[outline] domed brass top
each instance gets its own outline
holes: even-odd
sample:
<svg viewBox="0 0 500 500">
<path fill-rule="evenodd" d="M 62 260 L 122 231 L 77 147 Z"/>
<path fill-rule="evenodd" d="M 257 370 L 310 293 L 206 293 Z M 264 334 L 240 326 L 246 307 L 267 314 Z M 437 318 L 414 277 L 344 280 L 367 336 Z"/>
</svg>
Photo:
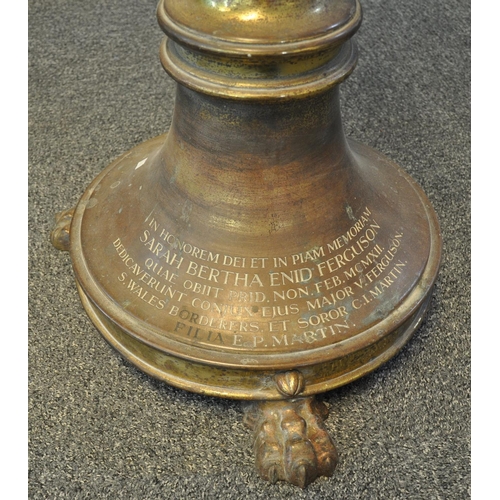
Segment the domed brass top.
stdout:
<svg viewBox="0 0 500 500">
<path fill-rule="evenodd" d="M 163 0 L 159 6 L 159 20 L 161 26 L 168 36 L 184 44 L 211 51 L 236 54 L 273 55 L 280 52 L 289 54 L 316 50 L 341 43 L 355 32 L 361 21 L 361 8 L 357 0 L 235 0 Z"/>
<path fill-rule="evenodd" d="M 358 0 L 318 1 L 272 1 L 256 0 L 238 1 L 163 0 L 158 7 L 158 22 L 169 38 L 161 45 L 160 56 L 162 64 L 171 77 L 191 89 L 208 94 L 235 99 L 291 99 L 320 92 L 343 81 L 354 69 L 357 59 L 357 51 L 350 39 L 361 23 L 361 9 Z"/>
</svg>

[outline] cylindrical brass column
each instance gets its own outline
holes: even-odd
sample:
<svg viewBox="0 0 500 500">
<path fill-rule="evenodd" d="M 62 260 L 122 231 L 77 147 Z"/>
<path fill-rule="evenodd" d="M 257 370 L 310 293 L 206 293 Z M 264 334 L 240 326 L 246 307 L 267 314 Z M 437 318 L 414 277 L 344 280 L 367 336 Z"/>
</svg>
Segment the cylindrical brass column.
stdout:
<svg viewBox="0 0 500 500">
<path fill-rule="evenodd" d="M 260 474 L 271 481 L 284 480 L 304 486 L 320 475 L 331 475 L 336 463 L 336 450 L 322 423 L 328 412 L 312 396 L 347 383 L 371 371 L 397 353 L 418 326 L 426 309 L 439 266 L 441 242 L 435 214 L 423 192 L 399 167 L 375 151 L 345 138 L 340 117 L 338 86 L 353 70 L 358 55 L 351 39 L 362 18 L 357 0 L 319 1 L 229 1 L 162 0 L 158 8 L 158 19 L 167 36 L 159 54 L 166 71 L 179 83 L 172 125 L 168 133 L 140 145 L 116 160 L 89 186 L 74 210 L 63 213 L 52 237 L 57 247 L 70 250 L 78 286 L 85 309 L 106 339 L 124 356 L 146 372 L 173 385 L 203 394 L 248 400 L 245 422 L 255 430 L 256 459 Z"/>
</svg>

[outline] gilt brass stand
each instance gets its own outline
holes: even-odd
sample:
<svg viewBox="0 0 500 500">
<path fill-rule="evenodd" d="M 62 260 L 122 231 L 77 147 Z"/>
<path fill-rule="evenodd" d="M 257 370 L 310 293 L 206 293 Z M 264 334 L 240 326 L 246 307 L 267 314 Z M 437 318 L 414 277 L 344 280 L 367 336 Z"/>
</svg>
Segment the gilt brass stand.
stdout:
<svg viewBox="0 0 500 500">
<path fill-rule="evenodd" d="M 338 86 L 352 71 L 358 58 L 352 38 L 362 19 L 358 0 L 289 1 L 245 0 L 225 1 L 161 0 L 157 19 L 167 35 L 159 56 L 165 69 L 178 83 L 173 122 L 168 133 L 141 144 L 114 161 L 88 187 L 75 208 L 59 214 L 51 240 L 58 249 L 69 250 L 84 309 L 107 341 L 141 370 L 172 385 L 201 394 L 245 400 L 245 423 L 253 430 L 256 462 L 261 477 L 271 481 L 283 480 L 304 487 L 320 475 L 331 476 L 338 460 L 335 447 L 323 424 L 328 411 L 314 396 L 354 380 L 380 366 L 400 350 L 420 323 L 428 305 L 440 262 L 441 240 L 435 214 L 423 192 L 403 170 L 376 151 L 345 138 L 340 117 Z"/>
</svg>

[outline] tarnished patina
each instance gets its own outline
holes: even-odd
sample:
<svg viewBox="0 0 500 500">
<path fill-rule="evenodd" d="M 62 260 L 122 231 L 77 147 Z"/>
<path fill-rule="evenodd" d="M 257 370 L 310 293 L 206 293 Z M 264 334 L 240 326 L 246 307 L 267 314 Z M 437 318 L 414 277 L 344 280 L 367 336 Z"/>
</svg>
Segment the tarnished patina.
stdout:
<svg viewBox="0 0 500 500">
<path fill-rule="evenodd" d="M 422 190 L 399 167 L 374 150 L 345 138 L 340 117 L 338 86 L 354 68 L 357 56 L 352 38 L 362 19 L 358 1 L 229 1 L 162 0 L 158 8 L 158 19 L 167 36 L 159 55 L 166 70 L 178 83 L 173 121 L 168 133 L 141 144 L 117 159 L 92 182 L 73 211 L 63 214 L 52 237 L 56 247 L 70 250 L 82 303 L 102 335 L 124 356 L 147 373 L 178 387 L 203 394 L 255 401 L 246 417 L 256 431 L 256 462 L 262 477 L 304 486 L 320 475 L 332 475 L 337 454 L 321 422 L 327 416 L 312 396 L 347 383 L 376 368 L 398 352 L 419 325 L 426 310 L 439 265 L 441 242 L 436 216 Z"/>
</svg>

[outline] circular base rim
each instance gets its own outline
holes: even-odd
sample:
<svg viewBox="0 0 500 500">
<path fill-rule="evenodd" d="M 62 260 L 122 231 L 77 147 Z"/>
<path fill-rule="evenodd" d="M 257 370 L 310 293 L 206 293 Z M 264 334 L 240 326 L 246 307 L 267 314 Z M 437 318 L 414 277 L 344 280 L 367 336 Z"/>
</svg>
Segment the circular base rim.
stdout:
<svg viewBox="0 0 500 500">
<path fill-rule="evenodd" d="M 244 400 L 276 400 L 288 398 L 277 389 L 275 375 L 284 372 L 280 370 L 261 370 L 239 369 L 229 370 L 224 367 L 217 367 L 176 357 L 148 346 L 130 336 L 103 314 L 92 302 L 81 287 L 77 286 L 83 306 L 89 317 L 108 343 L 126 359 L 143 372 L 174 387 L 204 395 Z M 375 370 L 395 356 L 405 345 L 421 324 L 428 309 L 431 297 L 432 289 L 415 313 L 402 325 L 373 345 L 357 353 L 358 361 L 346 370 L 345 366 L 351 362 L 347 357 L 308 367 L 297 367 L 305 378 L 304 390 L 300 394 L 301 398 L 325 392 L 347 384 Z M 156 364 L 146 361 L 156 359 Z M 148 356 L 140 355 L 147 350 Z"/>
<path fill-rule="evenodd" d="M 300 369 L 307 381 L 302 396 L 326 391 L 350 382 L 375 369 L 397 354 L 418 327 L 428 306 L 439 267 L 441 255 L 441 238 L 436 215 L 425 194 L 410 176 L 388 159 L 384 158 L 387 168 L 395 168 L 401 176 L 415 191 L 420 201 L 429 226 L 430 241 L 427 263 L 415 284 L 395 309 L 375 324 L 353 337 L 342 342 L 303 352 L 259 355 L 253 359 L 240 354 L 214 354 L 200 346 L 184 350 L 184 345 L 159 346 L 146 341 L 134 327 L 134 318 L 120 323 L 115 319 L 120 311 L 111 298 L 103 294 L 86 265 L 81 244 L 81 226 L 84 213 L 92 192 L 102 179 L 125 157 L 138 147 L 154 149 L 165 136 L 160 136 L 137 146 L 113 162 L 92 182 L 83 195 L 75 210 L 71 228 L 71 255 L 81 298 L 85 309 L 98 329 L 110 344 L 127 359 L 143 371 L 174 386 L 195 392 L 217 396 L 245 399 L 280 399 L 284 396 L 277 390 L 273 375 L 287 370 Z M 369 147 L 350 141 L 362 154 L 382 156 Z M 141 356 L 147 350 L 149 358 Z"/>
</svg>

